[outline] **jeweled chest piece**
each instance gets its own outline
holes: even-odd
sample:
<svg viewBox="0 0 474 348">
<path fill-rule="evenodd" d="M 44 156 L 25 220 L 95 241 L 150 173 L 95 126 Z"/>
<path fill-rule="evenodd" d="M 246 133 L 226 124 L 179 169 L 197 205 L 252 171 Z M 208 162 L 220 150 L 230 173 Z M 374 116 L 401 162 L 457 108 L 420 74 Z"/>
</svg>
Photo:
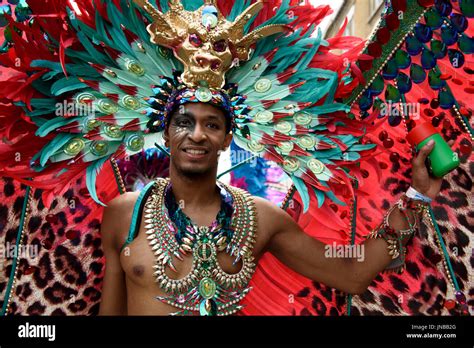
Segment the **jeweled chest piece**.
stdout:
<svg viewBox="0 0 474 348">
<path fill-rule="evenodd" d="M 155 272 L 156 280 L 162 290 L 170 296 L 158 296 L 157 299 L 180 310 L 175 315 L 198 313 L 203 316 L 222 315 L 231 315 L 243 308 L 238 304 L 250 290 L 248 284 L 256 268 L 251 251 L 255 242 L 256 225 L 254 218 L 256 209 L 252 198 L 242 190 L 226 186 L 225 190 L 231 195 L 235 213 L 230 220 L 218 218 L 210 227 L 204 226 L 198 227 L 194 224 L 186 225 L 186 233 L 181 239 L 181 246 L 177 240 L 175 234 L 177 227 L 170 219 L 164 198 L 168 180 L 158 180 L 150 199 L 147 202 L 145 212 L 146 232 L 149 236 L 151 246 L 156 256 Z M 192 252 L 193 260 L 192 269 L 188 275 L 180 279 L 171 279 L 165 272 L 166 266 L 173 269 L 172 256 L 178 257 Z M 235 257 L 236 262 L 242 259 L 242 268 L 237 274 L 228 274 L 222 269 L 217 261 L 217 251 L 226 252 Z M 228 227 L 234 232 L 228 236 L 225 231 Z"/>
<path fill-rule="evenodd" d="M 202 299 L 199 305 L 199 311 L 201 316 L 212 316 L 217 314 L 217 306 L 216 302 L 213 298 L 215 297 L 217 290 L 217 285 L 215 281 L 209 277 L 210 275 L 209 268 L 215 263 L 216 251 L 216 247 L 212 240 L 212 236 L 209 228 L 205 226 L 201 226 L 199 229 L 199 238 L 195 248 L 195 256 L 200 262 L 200 266 L 202 269 L 202 274 L 204 277 L 199 281 L 198 292 Z"/>
<path fill-rule="evenodd" d="M 211 259 L 216 253 L 216 247 L 212 241 L 212 237 L 209 228 L 206 226 L 199 227 L 200 237 L 198 240 L 196 247 L 196 252 L 197 258 L 203 261 L 207 261 Z"/>
<path fill-rule="evenodd" d="M 216 302 L 213 298 L 215 297 L 217 290 L 217 284 L 210 278 L 205 277 L 200 281 L 198 290 L 200 295 L 203 299 L 200 303 L 199 307 L 199 311 L 201 316 L 213 316 L 217 314 L 217 306 Z"/>
</svg>

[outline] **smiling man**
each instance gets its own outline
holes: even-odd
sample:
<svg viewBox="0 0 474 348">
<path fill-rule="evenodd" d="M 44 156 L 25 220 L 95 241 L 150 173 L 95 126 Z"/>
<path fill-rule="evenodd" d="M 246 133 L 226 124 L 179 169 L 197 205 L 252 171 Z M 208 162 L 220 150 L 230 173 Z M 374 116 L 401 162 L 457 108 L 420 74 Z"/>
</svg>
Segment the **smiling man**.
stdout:
<svg viewBox="0 0 474 348">
<path fill-rule="evenodd" d="M 106 260 L 106 268 L 100 315 L 155 315 L 174 314 L 197 315 L 232 314 L 241 309 L 239 303 L 249 290 L 248 285 L 260 257 L 266 252 L 270 252 L 295 271 L 311 279 L 352 294 L 362 293 L 378 273 L 387 268 L 401 267 L 405 251 L 393 247 L 393 238 L 368 239 L 364 244 L 364 258 L 326 258 L 324 244 L 306 235 L 285 211 L 262 198 L 252 197 L 238 189 L 216 182 L 219 153 L 229 146 L 233 136 L 229 132 L 232 120 L 223 108 L 209 103 L 180 101 L 172 110 L 163 138 L 171 151 L 170 180 L 161 179 L 148 185 L 142 192 L 127 193 L 113 200 L 104 212 L 102 231 Z M 403 196 L 404 212 L 397 207 L 391 208 L 389 222 L 394 236 L 399 236 L 403 244 L 411 237 L 418 223 L 419 209 L 426 203 Z M 441 179 L 431 179 L 423 163 L 434 145 L 430 144 L 422 149 L 413 163 L 413 188 L 433 199 L 440 190 Z"/>
<path fill-rule="evenodd" d="M 121 56 L 117 64 L 126 67 L 121 82 L 133 81 L 158 65 L 156 74 L 148 74 L 133 91 L 144 96 L 150 107 L 139 112 L 148 116 L 147 133 L 162 132 L 165 144 L 170 150 L 170 176 L 150 183 L 139 193 L 127 193 L 113 200 L 105 210 L 102 223 L 102 237 L 106 260 L 106 266 L 100 315 L 232 315 L 241 310 L 241 301 L 251 289 L 248 285 L 263 254 L 269 252 L 289 267 L 305 277 L 352 294 L 362 293 L 378 273 L 385 269 L 402 269 L 405 261 L 405 245 L 417 229 L 420 217 L 427 204 L 439 194 L 442 178 L 432 179 L 424 163 L 434 144 L 430 143 L 421 149 L 413 163 L 412 187 L 387 212 L 386 216 L 361 247 L 364 257 L 328 257 L 324 244 L 306 234 L 285 211 L 261 198 L 253 197 L 243 190 L 216 181 L 219 156 L 234 140 L 238 146 L 278 163 L 294 182 L 305 208 L 318 209 L 308 203 L 311 194 L 338 201 L 336 195 L 348 190 L 352 176 L 351 169 L 357 167 L 362 152 L 371 150 L 376 145 L 360 142 L 367 130 L 364 122 L 349 117 L 341 96 L 357 86 L 358 79 L 338 57 L 332 55 L 318 37 L 305 36 L 304 44 L 295 44 L 317 19 L 302 23 L 295 20 L 287 3 L 261 13 L 260 22 L 250 31 L 253 22 L 265 5 L 262 1 L 234 8 L 227 18 L 218 9 L 216 2 L 207 0 L 200 8 L 188 10 L 178 1 L 170 1 L 166 12 L 143 0 L 135 0 L 151 19 L 147 27 L 151 43 L 160 46 L 155 50 L 138 41 L 132 45 L 137 57 L 142 57 L 143 65 L 132 58 Z M 104 73 L 115 82 L 118 74 L 111 70 Z M 326 70 L 330 59 L 334 57 L 333 70 Z M 154 97 L 146 97 L 151 82 Z M 133 105 L 140 110 L 141 100 Z"/>
</svg>

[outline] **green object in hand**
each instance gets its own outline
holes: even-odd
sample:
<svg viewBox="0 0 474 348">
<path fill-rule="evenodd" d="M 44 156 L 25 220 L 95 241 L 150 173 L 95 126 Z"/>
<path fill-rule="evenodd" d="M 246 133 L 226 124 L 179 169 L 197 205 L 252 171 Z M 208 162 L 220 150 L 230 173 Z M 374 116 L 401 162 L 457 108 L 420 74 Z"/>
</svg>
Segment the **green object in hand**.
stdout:
<svg viewBox="0 0 474 348">
<path fill-rule="evenodd" d="M 412 129 L 407 136 L 408 141 L 413 147 L 414 145 L 419 152 L 431 139 L 435 142 L 434 146 L 428 157 L 430 161 L 431 173 L 436 177 L 440 178 L 447 174 L 459 166 L 460 162 L 459 161 L 458 154 L 451 149 L 451 148 L 443 138 L 430 123 L 426 123 Z"/>
</svg>

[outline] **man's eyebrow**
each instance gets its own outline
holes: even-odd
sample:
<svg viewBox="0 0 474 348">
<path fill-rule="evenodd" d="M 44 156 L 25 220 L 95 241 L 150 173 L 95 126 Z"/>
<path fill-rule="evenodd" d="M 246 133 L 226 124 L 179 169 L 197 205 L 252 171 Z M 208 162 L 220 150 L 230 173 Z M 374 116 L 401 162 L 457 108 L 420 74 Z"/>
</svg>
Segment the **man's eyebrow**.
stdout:
<svg viewBox="0 0 474 348">
<path fill-rule="evenodd" d="M 211 114 L 213 115 L 209 115 L 208 114 L 207 119 L 212 120 L 222 120 L 222 117 L 220 117 L 216 115 L 215 115 Z"/>
<path fill-rule="evenodd" d="M 213 114 L 209 114 L 205 116 L 206 121 L 207 120 L 212 120 L 223 121 L 221 117 L 217 115 Z M 190 111 L 185 110 L 183 113 L 178 113 L 179 116 L 185 116 L 190 117 L 194 119 L 196 118 L 195 114 Z"/>
<path fill-rule="evenodd" d="M 193 118 L 195 118 L 195 116 L 192 112 L 188 111 L 185 110 L 183 113 L 179 112 L 178 111 L 177 116 L 187 116 Z"/>
</svg>

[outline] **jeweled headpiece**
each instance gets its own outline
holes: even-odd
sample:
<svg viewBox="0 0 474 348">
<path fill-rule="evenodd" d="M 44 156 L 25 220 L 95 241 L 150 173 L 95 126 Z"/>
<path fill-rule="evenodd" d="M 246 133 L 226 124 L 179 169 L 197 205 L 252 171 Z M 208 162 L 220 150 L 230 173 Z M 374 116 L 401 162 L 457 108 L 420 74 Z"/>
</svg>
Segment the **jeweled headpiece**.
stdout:
<svg viewBox="0 0 474 348">
<path fill-rule="evenodd" d="M 246 34 L 244 29 L 249 22 L 263 7 L 262 1 L 258 1 L 251 5 L 233 21 L 229 21 L 219 13 L 213 1 L 208 1 L 196 11 L 186 11 L 179 0 L 172 0 L 169 4 L 169 9 L 166 13 L 162 13 L 145 0 L 134 0 L 138 5 L 143 7 L 151 16 L 153 21 L 147 28 L 151 36 L 152 43 L 172 49 L 176 58 L 184 65 L 184 71 L 180 78 L 189 87 L 205 86 L 217 89 L 224 87 L 226 72 L 241 61 L 249 60 L 250 47 L 261 38 L 286 31 L 288 27 L 284 25 L 267 25 Z"/>
</svg>

